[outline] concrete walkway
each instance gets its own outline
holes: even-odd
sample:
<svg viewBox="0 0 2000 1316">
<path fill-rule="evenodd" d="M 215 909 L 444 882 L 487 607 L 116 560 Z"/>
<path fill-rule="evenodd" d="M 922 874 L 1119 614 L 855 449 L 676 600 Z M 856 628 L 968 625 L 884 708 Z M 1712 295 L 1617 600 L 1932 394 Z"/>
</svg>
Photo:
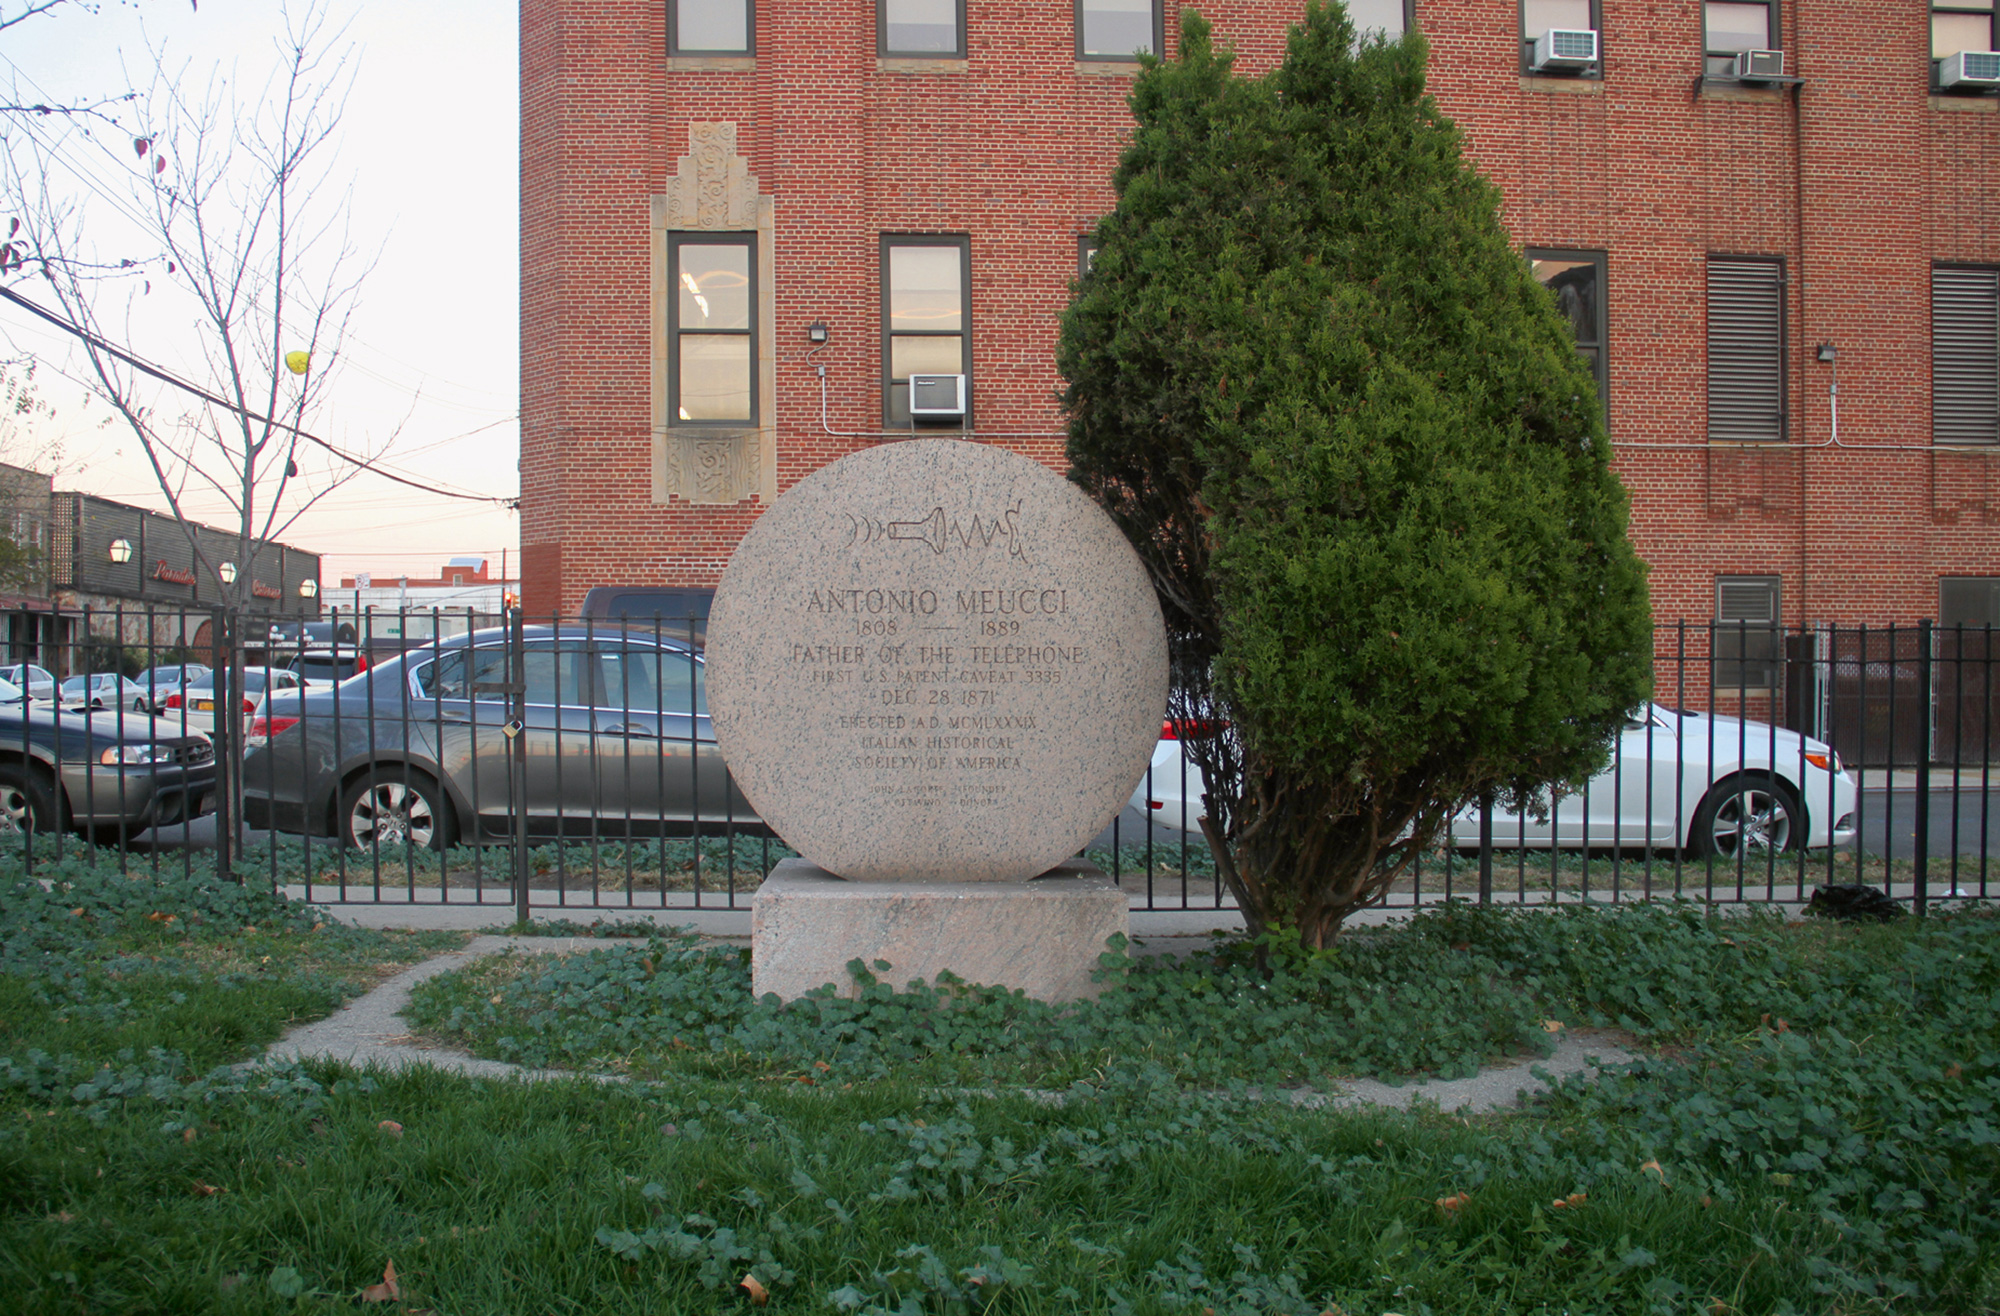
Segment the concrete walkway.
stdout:
<svg viewBox="0 0 2000 1316">
<path fill-rule="evenodd" d="M 464 949 L 440 955 L 399 973 L 327 1018 L 295 1029 L 268 1049 L 266 1059 L 280 1063 L 317 1058 L 393 1070 L 421 1064 L 470 1077 L 539 1080 L 579 1077 L 618 1082 L 615 1077 L 536 1069 L 478 1058 L 456 1049 L 426 1046 L 411 1034 L 401 1014 L 417 984 L 487 956 L 510 950 L 553 954 L 576 953 L 619 943 L 608 939 L 485 935 L 474 938 Z M 1276 1094 L 1305 1107 L 1351 1107 L 1367 1105 L 1408 1108 L 1420 1101 L 1433 1102 L 1446 1112 L 1479 1113 L 1510 1108 L 1550 1087 L 1541 1075 L 1558 1078 L 1587 1071 L 1593 1058 L 1607 1065 L 1627 1063 L 1638 1057 L 1601 1037 L 1563 1035 L 1553 1056 L 1491 1067 L 1468 1079 L 1430 1080 L 1395 1086 L 1374 1080 L 1345 1080 L 1333 1092 L 1299 1091 Z M 1169 945 L 1147 947 L 1165 954 L 1194 948 Z"/>
</svg>

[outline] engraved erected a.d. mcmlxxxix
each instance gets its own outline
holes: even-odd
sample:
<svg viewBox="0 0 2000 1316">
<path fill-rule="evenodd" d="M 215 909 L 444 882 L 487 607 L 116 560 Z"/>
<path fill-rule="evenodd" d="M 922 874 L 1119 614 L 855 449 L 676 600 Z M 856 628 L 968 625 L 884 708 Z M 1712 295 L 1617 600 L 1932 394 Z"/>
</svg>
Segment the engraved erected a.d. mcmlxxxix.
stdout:
<svg viewBox="0 0 2000 1316">
<path fill-rule="evenodd" d="M 850 879 L 991 881 L 1032 877 L 1068 857 L 1111 821 L 1143 773 L 1158 734 L 1168 680 L 1163 622 L 1142 565 L 1113 523 L 1073 486 L 1035 462 L 1004 450 L 961 441 L 918 440 L 861 451 L 821 469 L 780 498 L 740 543 L 716 596 L 708 627 L 708 698 L 717 737 L 744 793 L 785 840 L 811 861 Z"/>
</svg>

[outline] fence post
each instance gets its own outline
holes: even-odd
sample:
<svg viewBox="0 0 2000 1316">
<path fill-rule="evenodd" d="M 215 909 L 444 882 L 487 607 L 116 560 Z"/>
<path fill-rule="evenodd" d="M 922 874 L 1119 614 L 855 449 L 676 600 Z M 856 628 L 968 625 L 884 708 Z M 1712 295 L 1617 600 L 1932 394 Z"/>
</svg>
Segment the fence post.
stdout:
<svg viewBox="0 0 2000 1316">
<path fill-rule="evenodd" d="M 1919 622 L 1919 677 L 1920 745 L 1916 783 L 1914 843 L 1914 910 L 1921 917 L 1927 913 L 1928 836 L 1930 816 L 1929 774 L 1931 759 L 1932 702 L 1933 668 L 1931 647 L 1933 638 L 1932 622 L 1926 619 Z"/>
<path fill-rule="evenodd" d="M 509 696 L 510 721 L 503 730 L 509 741 L 511 829 L 517 921 L 526 925 L 530 920 L 529 862 L 527 839 L 526 741 L 524 737 L 526 707 L 525 692 L 526 681 L 524 615 L 518 606 L 507 613 L 509 660 L 511 690 Z"/>
<path fill-rule="evenodd" d="M 1491 904 L 1492 896 L 1493 841 L 1492 828 L 1492 816 L 1493 794 L 1490 789 L 1481 794 L 1479 809 L 1479 853 L 1478 896 L 1481 905 Z"/>
<path fill-rule="evenodd" d="M 233 847 L 234 835 L 233 746 L 236 739 L 232 729 L 239 720 L 230 714 L 236 705 L 230 687 L 231 664 L 236 642 L 234 618 L 226 609 L 211 612 L 211 670 L 214 674 L 214 714 L 211 738 L 214 743 L 216 769 L 215 786 L 215 870 L 218 881 L 235 881 Z"/>
</svg>

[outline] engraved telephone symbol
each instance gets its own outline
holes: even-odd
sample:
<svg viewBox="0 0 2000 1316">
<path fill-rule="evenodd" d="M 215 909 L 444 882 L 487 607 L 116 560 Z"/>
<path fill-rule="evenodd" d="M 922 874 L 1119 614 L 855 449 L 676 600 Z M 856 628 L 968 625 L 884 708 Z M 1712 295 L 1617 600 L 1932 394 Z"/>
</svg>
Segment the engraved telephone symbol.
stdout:
<svg viewBox="0 0 2000 1316">
<path fill-rule="evenodd" d="M 914 540 L 927 543 L 938 556 L 944 553 L 946 529 L 943 509 L 939 505 L 925 520 L 914 522 L 888 522 L 888 537 L 893 540 Z"/>
<path fill-rule="evenodd" d="M 886 522 L 873 517 L 858 517 L 847 513 L 850 524 L 850 543 L 870 543 L 880 539 L 926 543 L 935 555 L 942 556 L 953 539 L 966 549 L 992 547 L 996 540 L 1005 540 L 1008 554 L 1025 562 L 1028 558 L 1017 521 L 1022 511 L 1018 503 L 992 520 L 973 515 L 969 526 L 954 520 L 948 521 L 942 506 L 936 506 L 923 520 Z"/>
</svg>

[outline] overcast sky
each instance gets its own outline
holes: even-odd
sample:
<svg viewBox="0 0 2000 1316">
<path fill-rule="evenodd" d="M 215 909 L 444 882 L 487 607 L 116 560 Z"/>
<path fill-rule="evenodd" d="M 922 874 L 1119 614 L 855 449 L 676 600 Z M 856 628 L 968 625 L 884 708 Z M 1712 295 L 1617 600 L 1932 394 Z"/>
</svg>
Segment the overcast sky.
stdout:
<svg viewBox="0 0 2000 1316">
<path fill-rule="evenodd" d="M 517 10 L 494 0 L 331 0 L 329 7 L 355 50 L 357 76 L 344 116 L 333 176 L 353 187 L 349 223 L 354 245 L 380 258 L 364 284 L 343 368 L 329 377 L 331 400 L 306 427 L 351 451 L 374 452 L 395 435 L 382 463 L 422 482 L 510 498 L 518 489 Z M 11 79 L 16 101 L 68 101 L 146 84 L 152 63 L 147 46 L 164 44 L 171 64 L 234 66 L 241 82 L 268 66 L 279 20 L 276 0 L 201 0 L 197 13 L 183 0 L 144 0 L 136 6 L 106 3 L 97 15 L 73 5 L 0 33 L 0 85 Z M 361 569 L 384 577 L 433 573 L 451 555 L 506 556 L 510 572 L 518 573 L 518 518 L 500 507 L 429 495 L 365 474 L 334 491 L 280 537 L 322 555 L 326 582 Z M 109 414 L 102 404 L 83 404 L 82 369 L 58 333 L 0 306 L 0 354 L 41 358 L 40 393 L 58 409 L 68 451 L 57 485 L 164 511 L 166 503 L 133 436 L 100 422 Z M 189 318 L 152 297 L 129 322 L 130 346 L 147 359 L 186 364 Z M 60 141 L 57 152 L 79 172 L 72 183 L 89 216 L 110 202 L 91 193 L 116 181 L 101 152 L 121 135 L 104 129 L 96 142 Z M 211 493 L 186 507 L 198 519 L 230 524 L 227 504 Z M 18 461 L 34 454 L 18 447 L 3 458 Z M 37 297 L 33 279 L 19 289 Z"/>
</svg>

